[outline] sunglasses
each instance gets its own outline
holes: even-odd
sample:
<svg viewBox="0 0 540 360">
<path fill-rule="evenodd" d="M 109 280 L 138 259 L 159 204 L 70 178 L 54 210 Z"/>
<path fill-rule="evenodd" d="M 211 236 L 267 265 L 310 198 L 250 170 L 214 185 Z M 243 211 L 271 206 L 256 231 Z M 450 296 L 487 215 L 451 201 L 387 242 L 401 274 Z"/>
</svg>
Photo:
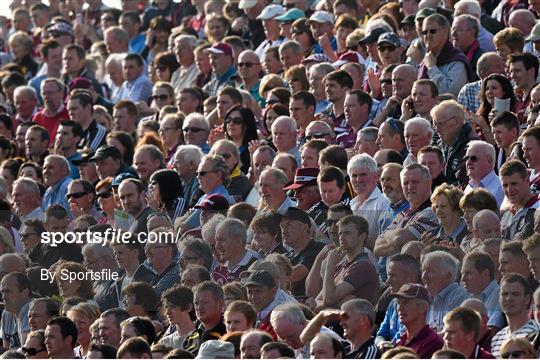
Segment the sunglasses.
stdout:
<svg viewBox="0 0 540 360">
<path fill-rule="evenodd" d="M 218 171 L 213 170 L 211 171 L 200 171 L 195 174 L 199 177 L 203 177 L 208 174 L 211 173 L 215 173 Z"/>
<path fill-rule="evenodd" d="M 478 162 L 479 158 L 477 156 L 473 155 L 471 156 L 465 156 L 464 159 L 465 162 L 469 160 L 473 162 L 474 163 Z"/>
<path fill-rule="evenodd" d="M 238 68 L 243 67 L 251 68 L 252 67 L 259 64 L 254 63 L 251 63 L 247 62 L 245 63 L 238 63 Z"/>
<path fill-rule="evenodd" d="M 307 135 L 306 138 L 307 140 L 316 139 L 321 139 L 329 135 L 330 134 L 325 133 L 317 132 L 310 135 Z"/>
<path fill-rule="evenodd" d="M 99 198 L 108 198 L 112 195 L 111 192 L 105 191 L 107 192 L 101 192 L 96 194 L 96 197 Z"/>
<path fill-rule="evenodd" d="M 44 351 L 46 351 L 46 349 L 40 349 L 30 348 L 22 347 L 21 349 L 23 353 L 29 356 L 34 356 L 38 353 Z"/>
<path fill-rule="evenodd" d="M 394 46 L 377 46 L 377 49 L 382 52 L 389 51 L 393 51 L 397 48 Z"/>
<path fill-rule="evenodd" d="M 392 84 L 392 80 L 390 79 L 381 79 L 380 82 L 381 84 L 385 84 L 390 85 Z"/>
<path fill-rule="evenodd" d="M 191 132 L 196 133 L 201 132 L 206 130 L 204 129 L 193 127 L 187 127 L 182 129 L 184 130 L 182 131 L 187 132 Z"/>
<path fill-rule="evenodd" d="M 86 195 L 88 193 L 86 192 L 78 192 L 69 194 L 66 195 L 67 199 L 72 199 L 70 198 L 78 199 Z"/>
<path fill-rule="evenodd" d="M 505 359 L 512 358 L 518 358 L 525 353 L 525 351 L 519 350 L 515 351 L 502 353 L 500 354 L 501 358 Z"/>
<path fill-rule="evenodd" d="M 429 30 L 424 30 L 421 32 L 422 36 L 427 36 L 429 34 L 435 35 L 439 30 L 440 29 L 427 29 Z"/>
<path fill-rule="evenodd" d="M 162 95 L 153 95 L 148 98 L 152 101 L 153 100 L 159 100 L 163 101 L 168 99 L 169 95 L 164 94 Z"/>
<path fill-rule="evenodd" d="M 227 124 L 231 123 L 237 125 L 242 125 L 244 122 L 245 121 L 241 118 L 236 117 L 234 118 L 227 118 L 225 121 L 226 125 Z"/>
<path fill-rule="evenodd" d="M 219 153 L 221 154 L 217 154 L 219 155 L 223 157 L 223 158 L 227 160 L 231 158 L 232 156 L 232 154 L 228 153 Z"/>
</svg>

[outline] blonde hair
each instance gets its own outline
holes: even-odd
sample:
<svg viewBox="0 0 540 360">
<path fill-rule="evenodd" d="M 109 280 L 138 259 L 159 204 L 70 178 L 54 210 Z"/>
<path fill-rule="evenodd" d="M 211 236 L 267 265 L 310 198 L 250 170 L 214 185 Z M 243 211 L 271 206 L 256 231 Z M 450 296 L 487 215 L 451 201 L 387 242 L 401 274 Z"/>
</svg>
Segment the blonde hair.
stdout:
<svg viewBox="0 0 540 360">
<path fill-rule="evenodd" d="M 5 253 L 14 253 L 15 249 L 13 243 L 13 238 L 11 234 L 5 227 L 1 226 L 0 227 L 0 241 L 5 248 Z"/>
<path fill-rule="evenodd" d="M 457 187 L 453 185 L 448 185 L 447 183 L 443 183 L 434 189 L 433 193 L 431 196 L 431 202 L 434 203 L 435 199 L 440 196 L 445 196 L 448 200 L 452 211 L 457 212 L 461 215 L 464 214 L 459 205 L 460 201 L 464 194 L 462 190 Z M 435 207 L 432 205 L 433 209 Z"/>
</svg>

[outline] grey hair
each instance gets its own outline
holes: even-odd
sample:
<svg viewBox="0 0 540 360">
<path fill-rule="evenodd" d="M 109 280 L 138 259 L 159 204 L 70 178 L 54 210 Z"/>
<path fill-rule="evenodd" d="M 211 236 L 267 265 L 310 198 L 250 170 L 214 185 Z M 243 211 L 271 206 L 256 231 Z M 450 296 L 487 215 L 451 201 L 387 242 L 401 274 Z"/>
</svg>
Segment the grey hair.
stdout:
<svg viewBox="0 0 540 360">
<path fill-rule="evenodd" d="M 341 309 L 343 310 L 347 307 L 352 307 L 355 313 L 360 314 L 366 315 L 370 320 L 373 325 L 375 322 L 375 313 L 374 306 L 368 301 L 364 299 L 351 299 L 342 304 Z"/>
<path fill-rule="evenodd" d="M 103 257 L 107 256 L 111 258 L 109 259 L 114 259 L 114 253 L 111 246 L 104 246 L 104 244 L 99 242 L 89 242 L 82 247 L 82 253 L 85 254 L 89 252 L 91 252 L 98 257 Z"/>
<path fill-rule="evenodd" d="M 215 234 L 217 225 L 221 222 L 227 218 L 224 215 L 220 214 L 216 214 L 211 218 L 202 226 L 201 230 L 201 234 L 204 240 L 208 243 L 215 238 Z"/>
<path fill-rule="evenodd" d="M 468 298 L 461 303 L 460 306 L 463 307 L 477 311 L 481 316 L 487 316 L 488 313 L 487 308 L 484 302 L 476 298 Z"/>
<path fill-rule="evenodd" d="M 263 170 L 260 176 L 261 177 L 264 175 L 268 174 L 273 176 L 275 184 L 280 188 L 283 188 L 289 181 L 286 175 L 282 170 L 275 168 L 265 168 L 267 169 Z"/>
<path fill-rule="evenodd" d="M 414 117 L 405 122 L 405 126 L 404 128 L 406 132 L 407 127 L 413 125 L 418 125 L 422 127 L 425 131 L 425 132 L 429 133 L 431 138 L 433 137 L 434 131 L 432 127 L 430 122 L 426 119 L 421 117 Z"/>
<path fill-rule="evenodd" d="M 471 140 L 468 145 L 468 149 L 472 148 L 473 147 L 479 147 L 484 152 L 485 152 L 488 157 L 491 158 L 493 166 L 495 166 L 496 160 L 496 151 L 493 145 L 484 141 L 478 140 Z"/>
<path fill-rule="evenodd" d="M 219 155 L 206 155 L 202 158 L 201 162 L 203 162 L 207 160 L 211 162 L 212 164 L 213 171 L 215 171 L 221 173 L 223 182 L 224 186 L 228 186 L 230 179 L 229 180 L 230 171 L 227 163 L 223 157 Z"/>
<path fill-rule="evenodd" d="M 220 155 L 214 150 L 220 146 L 226 146 L 228 149 L 236 159 L 238 162 L 240 159 L 240 153 L 238 148 L 235 143 L 230 140 L 226 139 L 223 139 L 216 141 L 212 146 L 210 153 Z"/>
<path fill-rule="evenodd" d="M 481 69 L 484 70 L 488 69 L 491 66 L 490 61 L 491 57 L 496 56 L 501 56 L 497 54 L 499 53 L 493 52 L 486 52 L 481 55 L 478 60 L 477 65 L 477 71 L 478 73 Z"/>
<path fill-rule="evenodd" d="M 473 229 L 476 229 L 479 221 L 483 218 L 487 216 L 488 220 L 492 220 L 496 222 L 500 222 L 500 218 L 497 213 L 496 213 L 491 210 L 487 209 L 482 209 L 475 214 L 472 220 Z"/>
<path fill-rule="evenodd" d="M 20 86 L 16 87 L 13 94 L 14 98 L 16 97 L 20 94 L 25 93 L 35 100 L 39 99 L 38 98 L 36 90 L 33 87 L 25 85 Z"/>
<path fill-rule="evenodd" d="M 189 162 L 193 162 L 197 164 L 199 164 L 204 154 L 200 148 L 199 146 L 193 145 L 182 145 L 180 146 L 179 146 L 175 154 L 175 158 L 179 157 L 183 160 L 181 161 Z"/>
<path fill-rule="evenodd" d="M 125 53 L 113 53 L 115 54 L 110 54 L 105 62 L 105 66 L 109 66 L 111 64 L 118 65 L 116 66 L 121 66 L 124 59 L 127 54 Z"/>
<path fill-rule="evenodd" d="M 112 26 L 105 30 L 104 34 L 104 38 L 110 33 L 114 36 L 117 41 L 126 43 L 126 45 L 129 41 L 129 36 L 127 32 L 122 28 L 119 26 Z"/>
<path fill-rule="evenodd" d="M 65 85 L 62 81 L 57 78 L 51 77 L 45 79 L 41 82 L 40 89 L 42 89 L 45 84 L 50 83 L 54 83 L 56 86 L 58 91 L 60 91 L 64 92 L 65 90 Z"/>
<path fill-rule="evenodd" d="M 369 20 L 366 24 L 366 33 L 370 33 L 373 29 L 377 28 L 381 28 L 387 31 L 388 32 L 392 32 L 394 31 L 391 26 L 391 25 L 387 23 L 384 19 L 380 18 L 376 19 Z"/>
<path fill-rule="evenodd" d="M 324 76 L 336 70 L 335 69 L 330 63 L 320 63 L 312 66 L 309 70 L 309 74 L 316 73 L 318 73 Z"/>
<path fill-rule="evenodd" d="M 373 126 L 368 126 L 370 127 L 363 128 L 359 131 L 357 136 L 359 136 L 362 141 L 375 142 L 377 138 L 378 134 L 378 128 L 377 128 Z"/>
<path fill-rule="evenodd" d="M 276 328 L 276 323 L 278 319 L 285 319 L 294 324 L 303 324 L 307 322 L 307 320 L 300 306 L 296 304 L 290 303 L 286 303 L 277 306 L 272 310 L 270 321 L 273 327 Z"/>
<path fill-rule="evenodd" d="M 195 121 L 199 123 L 205 130 L 209 131 L 210 129 L 208 120 L 205 118 L 203 114 L 197 113 L 190 113 L 184 120 L 184 124 L 185 124 L 190 121 Z"/>
<path fill-rule="evenodd" d="M 60 155 L 59 155 L 51 154 L 53 155 L 49 155 L 44 159 L 44 163 L 48 160 L 52 160 L 57 161 L 57 162 L 62 164 L 66 171 L 69 172 L 70 166 L 68 160 L 64 157 Z"/>
<path fill-rule="evenodd" d="M 464 14 L 458 16 L 454 18 L 454 23 L 458 20 L 459 20 L 463 19 L 467 21 L 468 25 L 472 28 L 475 34 L 475 36 L 478 36 L 480 29 L 480 22 L 478 18 L 472 15 L 468 14 Z"/>
<path fill-rule="evenodd" d="M 438 260 L 437 262 L 442 266 L 443 270 L 451 274 L 452 281 L 456 281 L 459 269 L 460 263 L 459 265 L 459 260 L 452 255 L 447 252 L 440 250 L 438 250 L 424 255 L 422 263 L 425 263 L 431 259 Z"/>
<path fill-rule="evenodd" d="M 367 168 L 371 174 L 377 173 L 377 164 L 375 160 L 371 156 L 367 154 L 360 154 L 353 156 L 347 165 L 347 173 L 350 175 L 353 169 L 363 168 Z"/>
<path fill-rule="evenodd" d="M 444 100 L 434 107 L 432 109 L 430 112 L 431 117 L 434 119 L 437 117 L 436 114 L 441 113 L 445 114 L 447 116 L 454 116 L 459 119 L 461 124 L 463 124 L 465 119 L 465 114 L 464 107 L 455 100 Z M 438 15 L 437 13 L 433 15 Z"/>
<path fill-rule="evenodd" d="M 233 218 L 227 218 L 219 223 L 216 227 L 216 233 L 223 229 L 227 233 L 227 238 L 231 238 L 240 237 L 244 245 L 247 241 L 247 228 L 244 222 L 240 220 Z"/>
<path fill-rule="evenodd" d="M 160 166 L 163 167 L 165 166 L 165 161 L 163 153 L 162 153 L 156 145 L 150 144 L 146 144 L 141 146 L 136 150 L 135 154 L 145 152 L 147 152 L 153 161 L 158 160 L 160 161 Z"/>
<path fill-rule="evenodd" d="M 463 14 L 468 14 L 473 16 L 479 19 L 481 16 L 481 7 L 478 1 L 474 0 L 461 0 L 455 4 L 455 10 L 459 10 L 461 9 Z"/>
<path fill-rule="evenodd" d="M 177 42 L 185 42 L 194 50 L 197 45 L 197 39 L 196 37 L 192 35 L 183 34 L 178 36 L 174 39 L 175 44 Z"/>
<path fill-rule="evenodd" d="M 404 173 L 407 171 L 418 170 L 420 171 L 423 178 L 431 180 L 431 176 L 429 172 L 429 170 L 426 166 L 416 163 L 415 163 L 407 165 L 400 173 L 400 178 L 403 178 Z"/>
<path fill-rule="evenodd" d="M 23 178 L 19 178 L 14 181 L 13 184 L 13 189 L 16 185 L 20 184 L 24 187 L 24 192 L 40 195 L 40 190 L 38 185 L 36 181 L 30 178 L 26 178 L 24 176 Z"/>
<path fill-rule="evenodd" d="M 292 40 L 288 40 L 280 45 L 279 47 L 279 51 L 280 55 L 283 51 L 290 49 L 296 54 L 300 54 L 304 51 L 301 44 L 296 41 Z"/>
<path fill-rule="evenodd" d="M 277 126 L 277 125 L 282 123 L 286 124 L 289 129 L 290 132 L 297 132 L 297 126 L 295 121 L 292 117 L 286 116 L 280 116 L 272 123 L 271 127 L 271 131 L 273 132 Z"/>
</svg>

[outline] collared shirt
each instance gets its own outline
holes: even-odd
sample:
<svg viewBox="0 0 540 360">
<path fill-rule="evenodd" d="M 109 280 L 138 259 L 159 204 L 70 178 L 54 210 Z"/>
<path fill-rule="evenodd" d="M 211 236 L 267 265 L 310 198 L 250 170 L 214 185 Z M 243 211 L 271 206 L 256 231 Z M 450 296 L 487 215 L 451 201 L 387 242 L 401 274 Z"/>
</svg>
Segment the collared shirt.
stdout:
<svg viewBox="0 0 540 360">
<path fill-rule="evenodd" d="M 176 96 L 179 96 L 181 91 L 185 88 L 192 86 L 194 83 L 198 73 L 195 62 L 193 62 L 189 67 L 185 68 L 181 66 L 173 73 L 171 79 L 171 83 L 175 90 Z"/>
<path fill-rule="evenodd" d="M 277 210 L 276 213 L 281 214 L 285 214 L 286 211 L 291 207 L 296 207 L 297 205 L 297 203 L 295 201 L 288 197 L 286 197 L 280 206 Z"/>
<path fill-rule="evenodd" d="M 500 207 L 504 199 L 504 192 L 499 178 L 493 170 L 487 174 L 478 184 L 471 179 L 470 179 L 468 184 L 464 191 L 465 195 L 469 193 L 474 189 L 479 188 L 484 188 L 490 192 L 495 198 L 497 202 L 498 207 Z"/>
<path fill-rule="evenodd" d="M 27 302 L 22 306 L 18 316 L 6 310 L 2 312 L 1 318 L 0 337 L 8 343 L 9 349 L 14 350 L 25 344 L 21 344 L 21 334 L 30 332 L 29 320 L 28 319 L 28 314 L 30 302 Z"/>
<path fill-rule="evenodd" d="M 436 65 L 427 70 L 427 73 L 430 79 L 438 85 L 440 93 L 445 93 L 447 92 L 457 96 L 459 92 L 469 81 L 465 64 L 460 61 L 452 61 L 450 63 L 438 66 Z"/>
<path fill-rule="evenodd" d="M 298 147 L 296 146 L 287 151 L 287 153 L 294 156 L 298 167 L 302 166 L 301 165 L 301 153 Z"/>
<path fill-rule="evenodd" d="M 485 303 L 488 313 L 488 326 L 492 326 L 496 327 L 500 329 L 503 328 L 506 322 L 504 315 L 500 307 L 499 296 L 499 286 L 495 280 L 492 280 L 488 285 L 482 292 L 478 298 Z"/>
<path fill-rule="evenodd" d="M 438 229 L 435 236 L 440 239 L 447 239 L 452 241 L 455 243 L 460 245 L 464 237 L 469 234 L 468 230 L 467 230 L 465 221 L 461 220 L 457 226 L 450 233 L 446 233 L 446 232 L 441 224 Z"/>
<path fill-rule="evenodd" d="M 212 72 L 212 76 L 210 81 L 202 89 L 210 96 L 217 96 L 218 91 L 222 88 L 229 86 L 236 87 L 233 79 L 237 74 L 236 69 L 232 65 L 225 73 L 220 76 L 216 75 L 215 71 Z"/>
<path fill-rule="evenodd" d="M 47 209 L 53 205 L 60 205 L 64 207 L 68 213 L 70 219 L 72 216 L 69 204 L 67 198 L 68 186 L 71 182 L 73 180 L 70 176 L 66 176 L 57 183 L 47 188 L 44 195 L 42 203 L 42 208 Z"/>
<path fill-rule="evenodd" d="M 481 48 L 486 52 L 496 51 L 496 49 L 493 43 L 493 39 L 494 35 L 487 30 L 482 26 L 480 26 L 480 28 L 478 36 L 478 41 L 480 45 Z"/>
<path fill-rule="evenodd" d="M 459 306 L 466 299 L 470 297 L 467 291 L 460 285 L 455 282 L 451 282 L 434 297 L 427 315 L 427 321 L 430 326 L 435 328 L 438 331 L 442 331 L 444 327 L 443 319 L 444 315 L 454 308 Z"/>
<path fill-rule="evenodd" d="M 279 38 L 274 41 L 267 39 L 264 40 L 255 50 L 255 52 L 261 61 L 263 60 L 266 49 L 273 47 L 279 47 L 286 39 L 285 37 L 281 36 Z"/>
<path fill-rule="evenodd" d="M 84 131 L 84 136 L 80 143 L 80 147 L 88 147 L 95 151 L 101 146 L 105 143 L 105 139 L 107 134 L 106 128 L 99 124 L 94 119 L 86 131 Z"/>
<path fill-rule="evenodd" d="M 405 332 L 398 341 L 396 345 L 409 347 L 415 351 L 420 359 L 426 359 L 431 358 L 434 352 L 442 348 L 444 344 L 444 340 L 433 330 L 428 326 L 430 325 L 425 325 L 415 337 L 409 339 L 407 333 Z"/>
<path fill-rule="evenodd" d="M 204 201 L 208 198 L 207 197 L 213 194 L 217 194 L 226 198 L 230 205 L 235 204 L 234 198 L 230 195 L 228 191 L 223 184 L 217 186 L 206 194 L 200 197 L 196 204 L 196 205 L 200 205 Z M 195 209 L 188 218 L 187 222 L 191 228 L 195 228 L 200 226 L 200 217 L 201 209 Z"/>
<path fill-rule="evenodd" d="M 174 261 L 160 274 L 155 273 L 155 277 L 151 284 L 154 289 L 156 293 L 159 297 L 167 290 L 180 283 L 181 277 L 180 270 L 178 264 Z"/>
<path fill-rule="evenodd" d="M 376 359 L 380 358 L 380 353 L 374 341 L 373 336 L 369 340 L 364 343 L 356 350 L 352 351 L 345 356 L 346 359 Z"/>
<path fill-rule="evenodd" d="M 540 330 L 540 324 L 533 320 L 528 320 L 524 325 L 512 332 L 508 326 L 507 326 L 496 333 L 492 339 L 491 352 L 495 358 L 499 358 L 500 354 L 500 350 L 502 345 L 505 341 L 511 337 L 518 338 L 524 338 L 529 334 Z"/>
<path fill-rule="evenodd" d="M 534 195 L 526 206 L 518 210 L 511 209 L 505 212 L 501 218 L 501 232 L 504 238 L 508 240 L 512 239 L 525 228 L 525 225 L 531 225 L 526 223 L 527 217 L 529 210 L 534 210 L 540 208 L 540 201 Z"/>
<path fill-rule="evenodd" d="M 350 201 L 350 205 L 351 209 L 355 215 L 363 216 L 368 221 L 369 227 L 369 238 L 374 239 L 379 235 L 379 228 L 378 224 L 382 214 L 390 208 L 390 202 L 382 193 L 376 185 L 367 199 L 362 203 L 361 203 L 358 195 Z"/>
<path fill-rule="evenodd" d="M 151 95 L 153 86 L 152 82 L 142 73 L 138 78 L 133 81 L 124 81 L 117 96 L 117 100 L 127 100 L 131 101 L 135 103 L 141 101 L 146 102 Z"/>
<path fill-rule="evenodd" d="M 384 319 L 378 329 L 375 341 L 377 345 L 385 341 L 390 341 L 395 344 L 398 340 L 404 330 L 404 328 L 401 323 L 397 311 L 397 301 L 394 297 L 390 302 L 387 308 Z"/>
<path fill-rule="evenodd" d="M 141 54 L 145 46 L 146 36 L 143 34 L 139 34 L 134 37 L 134 38 L 130 39 L 128 44 L 129 48 L 129 52 L 132 53 Z"/>
<path fill-rule="evenodd" d="M 39 110 L 37 106 L 36 106 L 32 112 L 32 114 L 27 118 L 22 118 L 18 112 L 15 115 L 15 120 L 16 124 L 20 124 L 31 123 L 33 118 L 38 112 Z"/>
<path fill-rule="evenodd" d="M 194 206 L 197 201 L 199 197 L 199 185 L 196 175 L 193 178 L 185 182 L 182 179 L 182 196 L 186 202 L 186 208 L 190 208 Z"/>
<path fill-rule="evenodd" d="M 213 271 L 212 276 L 214 280 L 221 285 L 228 283 L 233 282 L 238 280 L 242 272 L 248 270 L 249 266 L 254 262 L 261 258 L 259 254 L 252 250 L 246 250 L 244 255 L 236 265 L 232 266 L 229 261 L 224 265 L 220 265 Z"/>
<path fill-rule="evenodd" d="M 76 151 L 76 152 L 66 158 L 68 161 L 70 166 L 70 170 L 71 176 L 73 179 L 77 179 L 80 177 L 79 168 L 78 166 L 73 165 L 72 161 L 74 160 L 78 160 L 82 158 L 82 154 L 80 152 Z"/>
<path fill-rule="evenodd" d="M 476 113 L 480 106 L 480 101 L 479 94 L 481 87 L 482 80 L 466 84 L 459 92 L 458 97 L 458 102 L 465 107 L 465 109 L 472 113 Z"/>
<path fill-rule="evenodd" d="M 265 99 L 261 96 L 259 90 L 261 81 L 259 79 L 256 84 L 248 90 L 249 92 L 252 96 L 261 106 L 261 107 L 265 107 L 266 103 Z M 245 89 L 244 83 L 239 86 L 240 89 Z"/>
</svg>

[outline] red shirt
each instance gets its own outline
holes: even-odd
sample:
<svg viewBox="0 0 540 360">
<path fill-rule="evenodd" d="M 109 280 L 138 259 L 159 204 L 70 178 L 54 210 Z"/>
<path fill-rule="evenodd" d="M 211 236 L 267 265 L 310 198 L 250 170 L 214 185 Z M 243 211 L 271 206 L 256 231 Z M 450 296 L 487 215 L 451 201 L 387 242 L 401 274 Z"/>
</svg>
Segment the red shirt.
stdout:
<svg viewBox="0 0 540 360">
<path fill-rule="evenodd" d="M 32 120 L 35 123 L 47 129 L 49 133 L 50 137 L 50 144 L 54 144 L 54 143 L 59 126 L 62 121 L 70 120 L 67 109 L 62 105 L 62 109 L 59 113 L 52 117 L 47 116 L 45 113 L 46 109 L 42 109 L 35 114 Z"/>
<path fill-rule="evenodd" d="M 408 334 L 406 333 L 397 341 L 396 345 L 409 347 L 415 351 L 420 359 L 427 359 L 431 358 L 434 352 L 443 348 L 444 340 L 432 329 L 426 324 L 419 333 L 414 337 L 410 339 L 408 338 Z"/>
</svg>

